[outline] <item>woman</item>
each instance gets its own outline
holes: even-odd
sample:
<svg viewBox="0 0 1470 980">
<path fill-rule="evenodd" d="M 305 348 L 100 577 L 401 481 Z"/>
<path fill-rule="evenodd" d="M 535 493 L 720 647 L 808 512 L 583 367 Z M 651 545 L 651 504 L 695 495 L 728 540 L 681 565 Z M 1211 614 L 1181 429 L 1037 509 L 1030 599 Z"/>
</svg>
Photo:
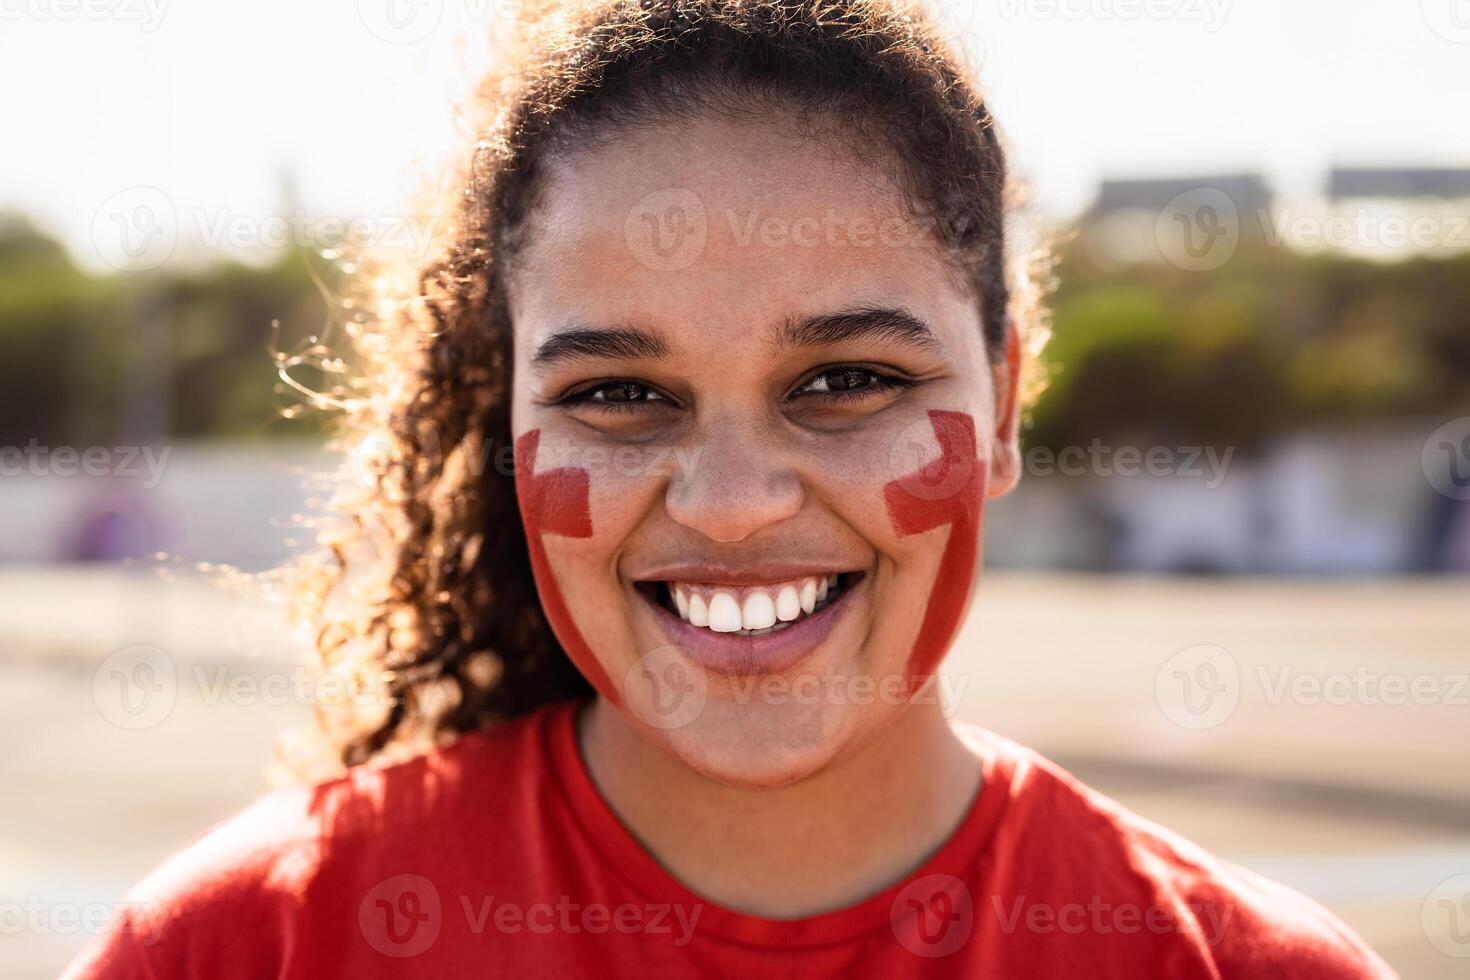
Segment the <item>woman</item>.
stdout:
<svg viewBox="0 0 1470 980">
<path fill-rule="evenodd" d="M 73 967 L 72 976 L 819 976 L 1389 976 L 1388 967 L 1320 907 L 1147 824 L 1015 743 L 948 722 L 931 680 L 960 625 L 977 575 L 984 503 L 1016 483 L 1018 395 L 1036 306 L 1007 276 L 1004 153 L 973 81 L 926 19 L 890 0 L 646 0 L 557 6 L 528 15 L 524 48 L 481 91 L 487 117 L 460 184 L 452 242 L 418 278 L 417 295 L 383 331 L 357 324 L 375 392 L 354 404 L 363 428 L 389 433 L 395 451 L 373 463 L 373 494 L 345 503 L 359 532 L 331 540 L 342 567 L 318 581 L 325 666 L 389 683 L 382 710 L 324 715 L 347 775 L 268 797 L 175 857 L 143 884 L 120 926 Z"/>
</svg>

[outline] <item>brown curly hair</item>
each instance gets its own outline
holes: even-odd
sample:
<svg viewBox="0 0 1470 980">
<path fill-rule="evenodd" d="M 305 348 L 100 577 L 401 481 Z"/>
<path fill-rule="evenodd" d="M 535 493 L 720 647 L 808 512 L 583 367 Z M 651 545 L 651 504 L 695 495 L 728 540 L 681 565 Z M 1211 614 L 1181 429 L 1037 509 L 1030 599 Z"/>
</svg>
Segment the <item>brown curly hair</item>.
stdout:
<svg viewBox="0 0 1470 980">
<path fill-rule="evenodd" d="M 356 471 L 333 503 L 340 520 L 319 536 L 331 558 L 305 564 L 300 591 L 324 667 L 378 692 L 377 698 L 317 706 L 320 727 L 337 765 L 402 754 L 592 690 L 559 646 L 538 603 L 511 475 L 512 330 L 506 302 L 506 278 L 524 244 L 548 166 L 559 150 L 607 139 L 648 120 L 713 113 L 748 119 L 779 109 L 799 120 L 836 119 L 853 151 L 880 146 L 898 166 L 897 180 L 916 214 L 928 214 L 954 269 L 976 298 L 992 358 L 1003 357 L 1008 318 L 1033 328 L 1042 308 L 1026 268 L 1008 281 L 1006 251 L 1007 175 L 1004 151 L 971 72 L 922 7 L 903 0 L 543 0 L 525 5 L 517 39 L 472 100 L 474 146 L 454 178 L 443 243 L 396 287 L 388 275 L 374 276 L 349 325 L 358 377 L 341 400 Z"/>
</svg>

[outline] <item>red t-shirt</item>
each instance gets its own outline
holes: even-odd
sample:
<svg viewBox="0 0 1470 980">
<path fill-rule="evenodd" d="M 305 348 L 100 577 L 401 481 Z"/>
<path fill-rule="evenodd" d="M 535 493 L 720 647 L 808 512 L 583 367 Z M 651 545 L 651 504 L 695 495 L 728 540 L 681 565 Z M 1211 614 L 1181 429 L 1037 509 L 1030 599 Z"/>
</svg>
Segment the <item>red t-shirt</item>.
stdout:
<svg viewBox="0 0 1470 980">
<path fill-rule="evenodd" d="M 700 977 L 1254 977 L 1329 978 L 1394 976 L 1389 968 L 1338 920 L 1307 898 L 1222 861 L 1118 806 L 1027 749 L 977 728 L 960 728 L 984 769 L 981 793 L 947 843 L 907 879 L 847 909 L 788 922 L 736 913 L 701 899 L 662 869 L 607 807 L 584 768 L 575 735 L 576 704 L 560 704 L 414 760 L 381 768 L 360 767 L 332 783 L 272 793 L 165 863 L 132 894 L 130 911 L 71 966 L 70 978 L 221 978 L 647 976 Z"/>
</svg>

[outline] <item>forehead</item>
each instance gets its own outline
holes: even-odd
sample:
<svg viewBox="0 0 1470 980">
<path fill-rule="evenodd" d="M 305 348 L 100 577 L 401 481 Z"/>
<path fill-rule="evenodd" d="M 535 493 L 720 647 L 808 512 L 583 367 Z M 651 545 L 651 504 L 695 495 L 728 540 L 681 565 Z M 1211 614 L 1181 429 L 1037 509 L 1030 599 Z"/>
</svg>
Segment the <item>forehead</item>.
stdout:
<svg viewBox="0 0 1470 980">
<path fill-rule="evenodd" d="M 927 220 L 912 213 L 876 146 L 858 157 L 831 140 L 801 135 L 789 123 L 706 120 L 679 126 L 649 126 L 594 149 L 580 150 L 553 163 L 537 212 L 530 217 L 530 241 L 509 289 L 519 348 L 535 347 L 543 335 L 572 320 L 594 323 L 629 321 L 663 327 L 672 338 L 727 343 L 772 328 L 788 317 L 863 304 L 907 306 L 937 324 L 974 306 L 955 284 Z"/>
</svg>

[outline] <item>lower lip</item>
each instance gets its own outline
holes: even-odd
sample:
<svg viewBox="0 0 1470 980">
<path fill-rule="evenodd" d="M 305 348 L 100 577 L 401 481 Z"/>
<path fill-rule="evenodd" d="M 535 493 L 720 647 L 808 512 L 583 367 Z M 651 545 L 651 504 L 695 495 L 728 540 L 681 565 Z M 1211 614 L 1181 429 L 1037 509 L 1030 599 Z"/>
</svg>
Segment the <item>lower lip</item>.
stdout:
<svg viewBox="0 0 1470 980">
<path fill-rule="evenodd" d="M 761 635 L 746 635 L 716 632 L 684 621 L 641 590 L 636 590 L 645 602 L 652 607 L 661 627 L 673 643 L 706 671 L 735 676 L 747 676 L 785 671 L 804 660 L 825 640 L 853 594 L 866 581 L 864 576 L 851 584 L 833 601 L 815 613 L 807 616 L 778 631 Z"/>
</svg>

